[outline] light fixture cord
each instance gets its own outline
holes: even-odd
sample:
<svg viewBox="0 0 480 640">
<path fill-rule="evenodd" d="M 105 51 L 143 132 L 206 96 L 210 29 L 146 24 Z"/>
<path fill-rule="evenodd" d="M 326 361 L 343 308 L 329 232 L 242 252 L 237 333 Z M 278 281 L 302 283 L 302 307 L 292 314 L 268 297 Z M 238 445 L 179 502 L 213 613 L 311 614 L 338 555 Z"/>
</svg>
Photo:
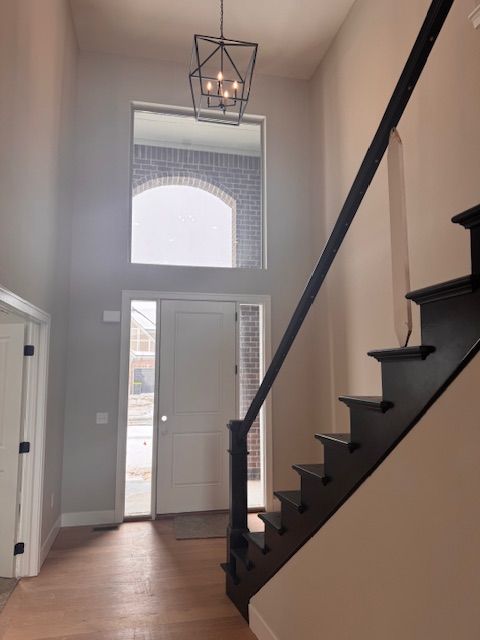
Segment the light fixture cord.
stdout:
<svg viewBox="0 0 480 640">
<path fill-rule="evenodd" d="M 224 0 L 220 0 L 220 29 L 221 37 L 223 40 L 224 36 L 224 31 L 223 27 L 224 19 Z"/>
</svg>

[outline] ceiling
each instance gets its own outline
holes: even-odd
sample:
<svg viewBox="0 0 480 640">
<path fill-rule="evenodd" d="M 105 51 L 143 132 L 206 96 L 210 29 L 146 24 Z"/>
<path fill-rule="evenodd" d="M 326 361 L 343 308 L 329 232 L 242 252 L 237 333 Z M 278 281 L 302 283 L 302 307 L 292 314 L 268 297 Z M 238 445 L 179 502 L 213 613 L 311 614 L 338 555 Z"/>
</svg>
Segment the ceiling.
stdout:
<svg viewBox="0 0 480 640">
<path fill-rule="evenodd" d="M 83 50 L 176 62 L 189 65 L 193 33 L 219 35 L 219 0 L 70 0 L 79 46 Z M 259 43 L 258 72 L 264 74 L 307 79 L 311 77 L 355 0 L 240 0 L 225 0 L 225 36 Z"/>
<path fill-rule="evenodd" d="M 199 123 L 192 117 L 183 117 L 178 115 L 140 111 L 135 111 L 134 126 L 134 142 L 138 144 L 199 150 L 255 156 L 261 156 L 261 127 L 257 124 L 244 122 L 239 126 L 226 126 L 213 123 L 203 122 Z"/>
</svg>

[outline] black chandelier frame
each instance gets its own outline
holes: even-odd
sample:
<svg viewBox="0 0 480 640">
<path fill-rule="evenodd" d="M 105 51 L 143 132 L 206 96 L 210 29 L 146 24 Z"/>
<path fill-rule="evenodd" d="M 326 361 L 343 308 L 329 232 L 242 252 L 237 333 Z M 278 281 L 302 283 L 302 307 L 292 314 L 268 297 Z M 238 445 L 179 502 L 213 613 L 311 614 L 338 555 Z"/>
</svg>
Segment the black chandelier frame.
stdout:
<svg viewBox="0 0 480 640">
<path fill-rule="evenodd" d="M 238 126 L 242 119 L 249 99 L 258 48 L 257 43 L 225 38 L 222 33 L 219 37 L 195 34 L 192 53 L 191 70 L 189 74 L 189 80 L 196 120 L 214 122 Z M 248 63 L 243 75 L 239 70 L 231 50 L 238 47 L 252 49 Z M 205 65 L 210 62 L 215 55 L 219 55 L 221 79 L 217 76 L 212 76 L 204 71 Z M 213 44 L 215 48 L 202 61 L 200 53 L 201 43 Z M 233 78 L 223 78 L 224 63 L 227 59 L 237 77 Z M 223 89 L 224 85 L 232 87 L 236 86 L 231 95 L 225 97 Z M 238 109 L 235 111 L 228 111 L 234 107 Z M 210 83 L 211 89 L 206 88 Z M 196 83 L 198 87 L 196 92 L 195 87 Z"/>
</svg>

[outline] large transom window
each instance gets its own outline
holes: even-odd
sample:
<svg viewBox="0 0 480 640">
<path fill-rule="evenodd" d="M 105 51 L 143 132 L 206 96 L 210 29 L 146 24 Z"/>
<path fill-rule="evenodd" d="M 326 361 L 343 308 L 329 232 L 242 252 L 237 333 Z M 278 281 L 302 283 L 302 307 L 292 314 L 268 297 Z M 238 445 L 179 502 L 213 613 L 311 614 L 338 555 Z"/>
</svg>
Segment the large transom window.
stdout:
<svg viewBox="0 0 480 640">
<path fill-rule="evenodd" d="M 248 122 L 236 127 L 196 121 L 191 117 L 135 110 L 131 182 L 132 186 L 131 247 L 131 262 L 143 264 L 227 268 L 263 268 L 263 223 L 262 128 L 260 122 Z"/>
</svg>

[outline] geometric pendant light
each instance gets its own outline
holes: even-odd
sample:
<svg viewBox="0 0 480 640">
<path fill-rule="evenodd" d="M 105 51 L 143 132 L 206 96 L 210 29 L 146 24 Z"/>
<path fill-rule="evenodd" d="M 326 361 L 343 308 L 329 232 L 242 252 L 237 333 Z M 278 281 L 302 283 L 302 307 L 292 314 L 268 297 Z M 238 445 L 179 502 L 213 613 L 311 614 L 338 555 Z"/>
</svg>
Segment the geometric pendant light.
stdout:
<svg viewBox="0 0 480 640">
<path fill-rule="evenodd" d="M 220 0 L 220 37 L 198 35 L 194 36 L 189 78 L 195 116 L 197 120 L 221 123 L 231 125 L 239 125 L 243 117 L 250 96 L 250 92 L 258 48 L 258 44 L 225 38 L 223 28 L 223 0 Z"/>
</svg>

